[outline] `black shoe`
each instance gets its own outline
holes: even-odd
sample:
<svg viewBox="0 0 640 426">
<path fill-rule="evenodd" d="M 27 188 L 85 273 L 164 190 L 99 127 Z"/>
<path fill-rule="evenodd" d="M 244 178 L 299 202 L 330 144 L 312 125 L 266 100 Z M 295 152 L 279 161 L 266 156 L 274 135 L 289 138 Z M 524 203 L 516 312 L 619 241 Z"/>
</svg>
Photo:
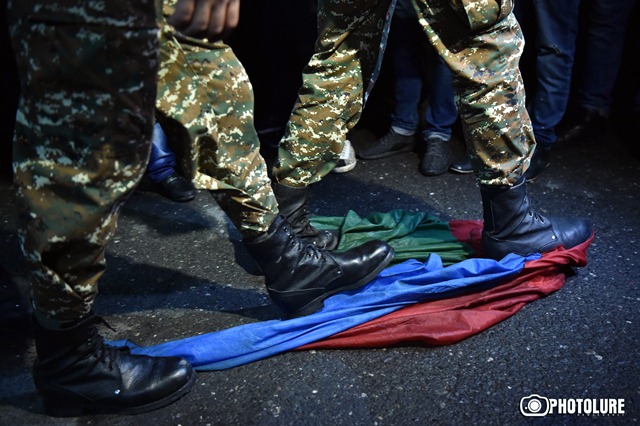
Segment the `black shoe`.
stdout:
<svg viewBox="0 0 640 426">
<path fill-rule="evenodd" d="M 312 226 L 310 222 L 310 213 L 308 207 L 308 195 L 310 191 L 310 187 L 298 188 L 294 188 L 279 184 L 274 184 L 273 187 L 278 204 L 280 214 L 284 216 L 291 226 L 294 232 L 307 244 L 313 244 L 321 249 L 333 250 L 339 245 L 339 235 L 338 231 L 328 230 L 319 230 Z"/>
<path fill-rule="evenodd" d="M 326 298 L 336 293 L 361 287 L 376 277 L 393 260 L 394 252 L 392 247 L 381 241 L 370 241 L 348 251 L 337 253 L 319 249 L 313 245 L 304 243 L 298 238 L 284 218 L 280 215 L 265 234 L 245 241 L 247 249 L 264 274 L 267 289 L 274 303 L 289 317 L 297 317 L 311 314 L 321 309 Z"/>
<path fill-rule="evenodd" d="M 425 151 L 420 161 L 419 168 L 420 173 L 426 176 L 435 176 L 446 172 L 451 162 L 452 152 L 450 141 L 436 137 L 430 137 L 425 140 Z"/>
<path fill-rule="evenodd" d="M 176 357 L 153 357 L 142 355 L 132 355 L 127 348 L 116 348 L 105 344 L 97 329 L 96 324 L 105 321 L 93 315 L 89 315 L 71 327 L 57 330 L 46 329 L 36 324 L 36 348 L 38 357 L 33 369 L 34 382 L 48 414 L 65 417 L 92 414 L 138 414 L 164 407 L 186 394 L 195 381 L 195 374 L 186 360 Z"/>
<path fill-rule="evenodd" d="M 463 157 L 454 162 L 449 166 L 449 170 L 454 173 L 465 174 L 473 173 L 473 169 L 469 155 L 465 154 Z"/>
<path fill-rule="evenodd" d="M 159 182 L 158 185 L 163 193 L 170 199 L 177 202 L 187 202 L 193 200 L 198 193 L 190 181 L 174 172 L 166 178 Z"/>
<path fill-rule="evenodd" d="M 415 135 L 405 136 L 399 134 L 390 129 L 387 134 L 375 142 L 373 146 L 358 152 L 357 156 L 361 159 L 368 160 L 378 159 L 388 157 L 399 153 L 413 151 L 415 140 Z"/>
<path fill-rule="evenodd" d="M 526 181 L 531 182 L 535 180 L 542 172 L 550 166 L 550 148 L 544 148 L 540 146 L 536 146 L 536 148 L 530 162 L 529 168 L 527 170 L 524 175 Z"/>
<path fill-rule="evenodd" d="M 584 110 L 578 116 L 567 123 L 560 126 L 558 133 L 559 135 L 555 144 L 559 147 L 570 147 L 577 143 L 588 141 L 601 136 L 606 132 L 607 118 L 598 112 L 590 110 Z"/>
<path fill-rule="evenodd" d="M 526 191 L 526 180 L 522 177 L 514 186 L 508 187 L 481 185 L 481 189 L 484 217 L 484 226 L 482 237 L 485 257 L 492 258 L 498 260 L 510 253 L 514 253 L 524 256 L 534 253 L 544 253 L 560 246 L 569 249 L 588 240 L 594 232 L 587 220 L 571 218 L 546 218 L 535 211 L 532 207 Z"/>
</svg>

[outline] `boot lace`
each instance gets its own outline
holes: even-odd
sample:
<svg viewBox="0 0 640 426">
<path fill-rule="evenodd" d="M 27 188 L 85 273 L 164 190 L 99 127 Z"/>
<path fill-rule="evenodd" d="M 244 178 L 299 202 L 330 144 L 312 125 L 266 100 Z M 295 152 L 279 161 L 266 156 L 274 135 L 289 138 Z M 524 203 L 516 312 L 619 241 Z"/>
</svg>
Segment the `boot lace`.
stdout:
<svg viewBox="0 0 640 426">
<path fill-rule="evenodd" d="M 129 349 L 125 347 L 117 347 L 106 344 L 103 337 L 98 332 L 97 327 L 92 327 L 91 334 L 87 340 L 88 352 L 93 356 L 101 363 L 107 365 L 110 370 L 112 370 L 114 365 L 120 354 L 120 353 L 129 351 Z M 113 331 L 117 331 L 108 322 L 101 317 L 96 317 L 95 322 L 98 324 L 102 324 Z"/>
<path fill-rule="evenodd" d="M 310 212 L 307 205 L 305 204 L 297 211 L 288 218 L 290 222 L 294 225 L 297 230 L 297 234 L 301 236 L 316 236 L 319 234 L 318 230 L 313 227 L 310 222 Z"/>
<path fill-rule="evenodd" d="M 286 226 L 285 230 L 293 246 L 300 252 L 304 252 L 304 256 L 311 257 L 324 261 L 326 260 L 325 251 L 319 248 L 313 244 L 306 244 L 295 234 L 291 228 L 287 227 Z"/>
<path fill-rule="evenodd" d="M 545 218 L 539 214 L 534 210 L 533 209 L 529 209 L 527 215 L 528 213 L 528 216 L 533 218 L 534 221 L 537 221 L 544 224 L 545 222 Z"/>
</svg>

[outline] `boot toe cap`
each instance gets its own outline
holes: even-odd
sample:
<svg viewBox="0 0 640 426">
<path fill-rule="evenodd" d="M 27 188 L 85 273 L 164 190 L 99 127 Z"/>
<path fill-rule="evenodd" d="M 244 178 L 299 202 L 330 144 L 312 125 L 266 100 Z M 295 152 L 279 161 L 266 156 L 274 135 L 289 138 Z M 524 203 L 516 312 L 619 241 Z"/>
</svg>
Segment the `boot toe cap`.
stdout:
<svg viewBox="0 0 640 426">
<path fill-rule="evenodd" d="M 554 218 L 554 227 L 560 240 L 560 245 L 567 249 L 572 248 L 588 240 L 593 235 L 593 228 L 590 222 L 585 219 L 561 218 Z"/>
<path fill-rule="evenodd" d="M 340 263 L 341 268 L 345 278 L 349 277 L 351 282 L 365 283 L 374 278 L 391 262 L 395 254 L 393 248 L 384 241 L 369 241 L 346 252 Z"/>
</svg>

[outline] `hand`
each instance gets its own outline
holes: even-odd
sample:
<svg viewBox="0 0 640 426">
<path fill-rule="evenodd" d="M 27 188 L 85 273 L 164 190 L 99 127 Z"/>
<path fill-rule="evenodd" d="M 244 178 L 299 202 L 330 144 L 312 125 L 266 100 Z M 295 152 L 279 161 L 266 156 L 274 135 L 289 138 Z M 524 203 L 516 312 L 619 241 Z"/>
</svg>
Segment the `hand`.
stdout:
<svg viewBox="0 0 640 426">
<path fill-rule="evenodd" d="M 232 31 L 237 25 L 239 20 L 240 4 L 240 0 L 178 0 L 173 15 L 166 21 L 185 35 L 197 38 L 206 38 L 210 41 L 216 41 L 222 39 Z"/>
</svg>

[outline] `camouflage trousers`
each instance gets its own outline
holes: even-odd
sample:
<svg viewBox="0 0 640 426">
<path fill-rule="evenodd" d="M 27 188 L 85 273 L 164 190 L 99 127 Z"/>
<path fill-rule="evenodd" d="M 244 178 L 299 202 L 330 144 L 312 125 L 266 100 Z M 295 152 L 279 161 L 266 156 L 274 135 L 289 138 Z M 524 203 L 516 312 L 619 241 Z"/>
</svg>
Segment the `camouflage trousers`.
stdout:
<svg viewBox="0 0 640 426">
<path fill-rule="evenodd" d="M 36 314 L 58 322 L 73 321 L 89 312 L 97 292 L 97 282 L 105 270 L 105 246 L 114 233 L 120 207 L 144 173 L 150 150 L 157 67 L 157 33 L 153 0 L 135 0 L 124 2 L 109 2 L 90 0 L 11 0 L 8 6 L 11 37 L 21 79 L 21 98 L 17 115 L 14 143 L 14 169 L 19 209 L 19 240 L 29 268 Z"/>
<path fill-rule="evenodd" d="M 254 100 L 252 87 L 247 74 L 229 46 L 219 43 L 208 43 L 179 34 L 163 20 L 161 24 L 160 47 L 160 67 L 156 106 L 159 120 L 168 137 L 169 143 L 176 153 L 181 167 L 199 189 L 209 189 L 234 224 L 243 234 L 265 232 L 278 213 L 277 203 L 273 193 L 265 161 L 260 154 L 260 142 L 253 123 Z M 171 13 L 170 7 L 165 4 L 165 13 Z"/>
<path fill-rule="evenodd" d="M 512 13 L 512 0 L 412 0 L 420 23 L 430 44 L 436 49 L 452 70 L 456 101 L 463 125 L 465 137 L 478 181 L 488 185 L 512 184 L 522 175 L 528 166 L 535 144 L 531 125 L 525 106 L 524 89 L 518 66 L 524 43 L 520 28 Z M 375 79 L 376 66 L 379 62 L 385 24 L 390 18 L 394 4 L 393 0 L 319 0 L 318 20 L 319 34 L 315 52 L 303 73 L 303 83 L 285 134 L 280 143 L 279 157 L 274 168 L 274 179 L 289 186 L 302 187 L 320 180 L 333 169 L 340 155 L 347 133 L 359 120 L 368 88 Z"/>
</svg>

